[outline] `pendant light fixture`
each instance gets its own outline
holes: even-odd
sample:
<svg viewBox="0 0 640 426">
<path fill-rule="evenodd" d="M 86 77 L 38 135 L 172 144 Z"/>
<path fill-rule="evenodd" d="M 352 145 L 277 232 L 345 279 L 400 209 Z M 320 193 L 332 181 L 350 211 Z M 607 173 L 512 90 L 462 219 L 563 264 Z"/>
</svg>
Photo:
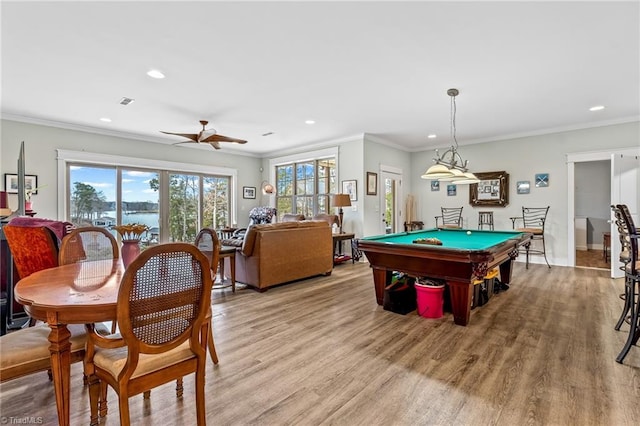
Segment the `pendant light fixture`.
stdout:
<svg viewBox="0 0 640 426">
<path fill-rule="evenodd" d="M 459 93 L 458 89 L 450 88 L 447 92 L 451 99 L 451 119 L 450 126 L 452 146 L 440 156 L 437 149 L 435 150 L 436 156 L 433 160 L 434 164 L 420 177 L 424 179 L 436 180 L 455 183 L 456 184 L 467 184 L 478 183 L 480 180 L 472 173 L 468 171 L 468 161 L 462 159 L 458 151 L 458 145 L 456 137 L 456 103 L 455 98 Z"/>
</svg>

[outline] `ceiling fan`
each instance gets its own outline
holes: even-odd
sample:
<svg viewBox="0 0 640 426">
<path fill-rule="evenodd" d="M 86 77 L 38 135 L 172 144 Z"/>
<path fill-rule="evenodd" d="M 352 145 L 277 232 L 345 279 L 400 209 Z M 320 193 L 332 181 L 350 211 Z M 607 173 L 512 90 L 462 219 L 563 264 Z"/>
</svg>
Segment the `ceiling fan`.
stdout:
<svg viewBox="0 0 640 426">
<path fill-rule="evenodd" d="M 219 142 L 231 142 L 240 144 L 244 144 L 248 141 L 217 134 L 216 129 L 211 129 L 207 130 L 205 127 L 209 122 L 205 120 L 200 120 L 200 124 L 202 125 L 202 131 L 193 134 L 177 133 L 161 131 L 161 133 L 180 136 L 189 139 L 189 141 L 178 142 L 174 144 L 193 143 L 207 143 L 216 149 L 221 149 Z"/>
</svg>

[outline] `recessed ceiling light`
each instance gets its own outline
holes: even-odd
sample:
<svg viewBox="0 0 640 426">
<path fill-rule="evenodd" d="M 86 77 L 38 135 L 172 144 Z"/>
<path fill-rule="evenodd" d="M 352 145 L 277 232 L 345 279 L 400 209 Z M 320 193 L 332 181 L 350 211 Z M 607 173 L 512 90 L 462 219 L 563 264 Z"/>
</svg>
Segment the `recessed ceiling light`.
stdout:
<svg viewBox="0 0 640 426">
<path fill-rule="evenodd" d="M 427 137 L 430 139 L 436 138 L 438 136 L 435 134 L 429 134 Z"/>
<path fill-rule="evenodd" d="M 591 111 L 599 111 L 605 109 L 605 107 L 601 105 L 597 105 L 599 106 L 594 106 L 588 109 Z"/>
<path fill-rule="evenodd" d="M 147 75 L 150 77 L 157 79 L 161 79 L 165 78 L 165 76 L 162 72 L 158 70 L 153 69 L 149 71 L 148 70 Z"/>
<path fill-rule="evenodd" d="M 306 120 L 305 123 L 311 125 L 311 124 L 315 124 L 315 121 L 313 120 Z"/>
<path fill-rule="evenodd" d="M 104 117 L 100 118 L 100 121 L 108 123 L 112 122 L 113 121 L 109 118 L 107 117 Z"/>
</svg>

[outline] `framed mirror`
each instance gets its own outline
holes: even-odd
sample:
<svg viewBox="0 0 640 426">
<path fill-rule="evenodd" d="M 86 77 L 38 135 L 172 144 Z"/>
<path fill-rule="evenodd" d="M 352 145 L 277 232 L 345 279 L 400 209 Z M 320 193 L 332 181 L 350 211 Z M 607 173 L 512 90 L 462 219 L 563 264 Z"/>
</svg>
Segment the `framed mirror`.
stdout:
<svg viewBox="0 0 640 426">
<path fill-rule="evenodd" d="M 469 203 L 473 206 L 490 206 L 505 207 L 508 203 L 509 175 L 504 171 L 498 171 L 496 172 L 474 173 L 480 180 L 480 183 L 470 185 L 469 192 Z"/>
</svg>

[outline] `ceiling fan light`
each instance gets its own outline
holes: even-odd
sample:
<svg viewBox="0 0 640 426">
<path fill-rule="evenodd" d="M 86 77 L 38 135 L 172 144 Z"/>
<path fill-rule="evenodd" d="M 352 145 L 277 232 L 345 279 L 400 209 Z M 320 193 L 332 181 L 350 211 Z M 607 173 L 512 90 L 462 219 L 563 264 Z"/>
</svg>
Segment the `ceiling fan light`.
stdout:
<svg viewBox="0 0 640 426">
<path fill-rule="evenodd" d="M 430 167 L 421 177 L 423 179 L 429 179 L 433 180 L 453 176 L 453 172 L 445 166 L 440 164 L 435 164 Z"/>
</svg>

